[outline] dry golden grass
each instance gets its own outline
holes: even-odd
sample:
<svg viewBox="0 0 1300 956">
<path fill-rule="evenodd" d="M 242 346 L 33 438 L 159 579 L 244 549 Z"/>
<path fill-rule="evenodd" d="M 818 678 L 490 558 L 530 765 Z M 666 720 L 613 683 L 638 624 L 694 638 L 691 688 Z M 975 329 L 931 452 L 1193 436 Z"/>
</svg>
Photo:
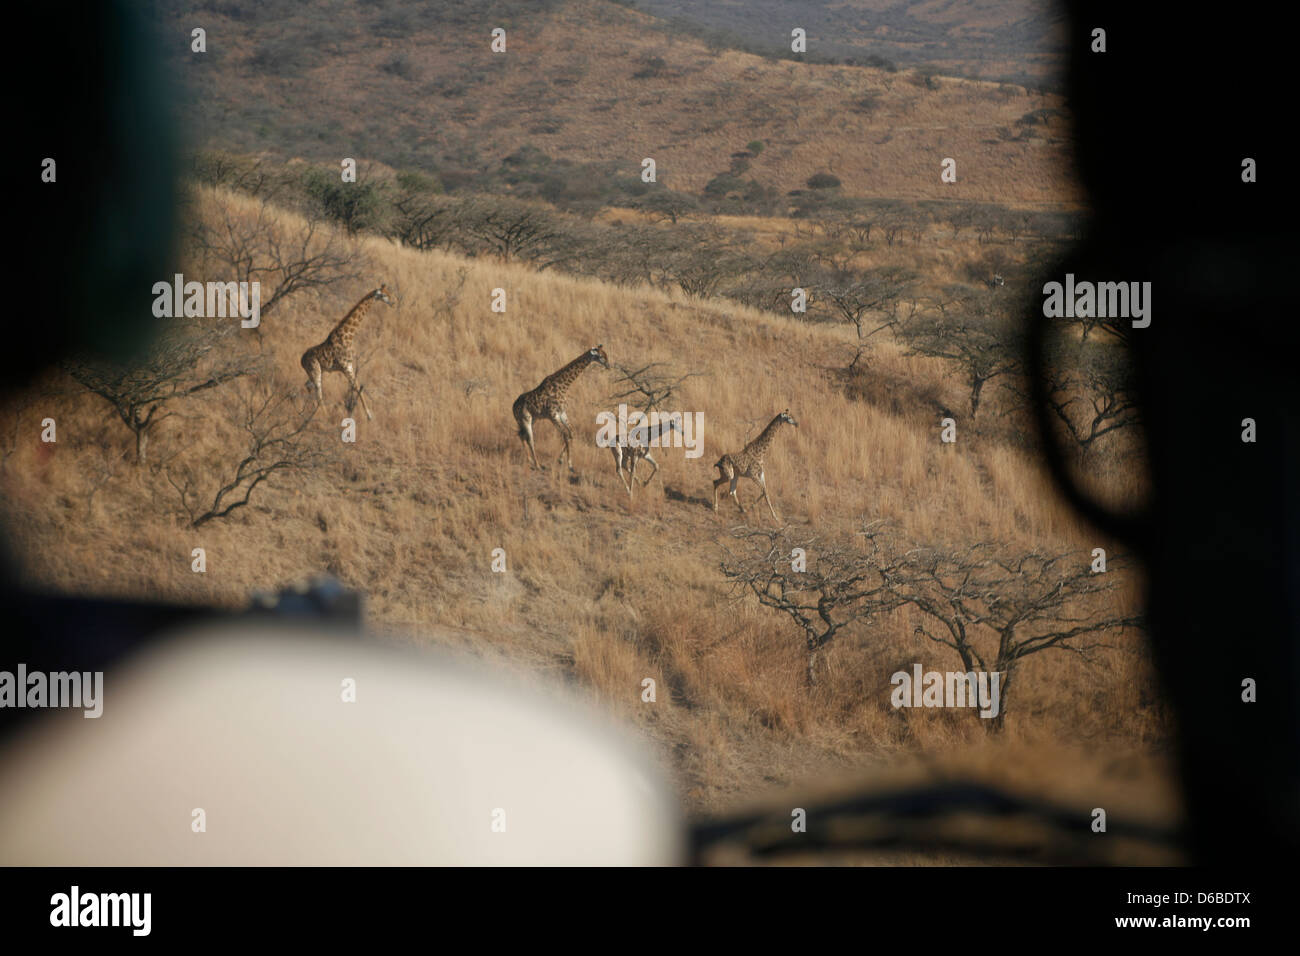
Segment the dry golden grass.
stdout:
<svg viewBox="0 0 1300 956">
<path fill-rule="evenodd" d="M 327 412 L 315 417 L 313 438 L 339 458 L 317 474 L 287 477 L 257 491 L 249 507 L 195 530 L 187 527 L 162 476 L 129 462 L 130 436 L 99 399 L 72 388 L 17 410 L 19 442 L 3 465 L 10 537 L 30 584 L 60 591 L 242 605 L 250 591 L 289 582 L 326 568 L 367 595 L 368 624 L 395 639 L 457 648 L 522 670 L 572 681 L 642 732 L 673 769 L 688 809 L 712 812 L 771 787 L 923 757 L 929 767 L 981 765 L 991 776 L 1084 793 L 1112 778 L 1160 780 L 1166 728 L 1137 639 L 1123 639 L 1092 669 L 1071 655 L 1036 654 L 1018 672 L 1005 733 L 992 740 L 969 714 L 894 711 L 888 704 L 889 674 L 916 661 L 946 671 L 955 663 L 920 643 L 906 614 L 842 634 L 826 653 L 827 676 L 811 694 L 802 686 L 802 644 L 783 618 L 725 591 L 716 539 L 741 519 L 726 501 L 716 517 L 708 507 L 714 460 L 753 437 L 779 409 L 792 408 L 801 427 L 783 431 L 767 459 L 769 489 L 784 520 L 848 533 L 864 519 L 888 519 L 916 541 L 956 544 L 994 537 L 1015 548 L 1111 548 L 1080 525 L 1033 462 L 989 419 L 988 431 L 961 419 L 958 444 L 940 445 L 936 411 L 914 399 L 922 391 L 960 409 L 963 395 L 938 362 L 906 356 L 888 340 L 875 345 L 869 369 L 889 401 L 854 401 L 828 367 L 854 342 L 852 331 L 642 288 L 622 289 L 517 265 L 410 250 L 370 237 L 359 247 L 401 300 L 395 309 L 377 305 L 357 338 L 375 421 L 360 420 L 357 444 L 341 444 L 343 377 L 326 376 Z M 660 361 L 701 374 L 687 383 L 677 408 L 705 413 L 704 455 L 690 461 L 677 449 L 661 451 L 659 480 L 629 503 L 607 450 L 593 446 L 595 413 L 611 406 L 614 376 L 594 366 L 579 379 L 566 402 L 576 431 L 574 480 L 554 467 L 561 443 L 548 423 L 537 432 L 543 472 L 530 472 L 509 409 L 517 395 L 598 342 L 616 363 Z M 370 285 L 360 284 L 337 297 L 300 297 L 264 320 L 260 342 L 290 390 L 301 390 L 299 359 Z M 230 420 L 229 390 L 217 390 L 162 424 L 151 445 L 158 456 L 218 454 L 218 422 Z M 204 192 L 195 214 L 223 202 L 252 217 L 253 201 L 233 194 Z M 35 438 L 46 415 L 58 420 L 59 444 L 45 447 Z M 495 315 L 488 306 L 494 287 L 507 289 L 509 312 Z M 460 300 L 448 313 L 438 307 L 464 269 Z M 490 573 L 491 551 L 505 548 L 509 573 Z M 190 571 L 190 551 L 207 549 L 207 574 Z M 657 703 L 641 703 L 641 680 L 658 681 Z M 961 259 L 960 248 L 927 253 Z"/>
<path fill-rule="evenodd" d="M 477 156 L 472 166 L 489 168 L 527 144 L 556 159 L 613 164 L 639 176 L 643 157 L 654 157 L 663 186 L 696 194 L 753 139 L 767 145 L 744 175 L 783 192 L 801 188 L 813 173 L 830 171 L 842 180 L 844 193 L 852 196 L 983 201 L 1014 205 L 1075 205 L 1083 199 L 1073 174 L 1069 123 L 1063 112 L 1024 136 L 1016 121 L 1031 111 L 1063 108 L 1063 99 L 979 80 L 939 78 L 933 90 L 915 84 L 910 70 L 892 74 L 879 69 L 770 60 L 734 50 L 712 53 L 697 39 L 664 35 L 649 15 L 596 0 L 573 0 L 510 25 L 506 54 L 491 53 L 487 29 L 472 21 L 452 27 L 414 11 L 400 36 L 375 37 L 365 23 L 370 12 L 360 7 L 304 3 L 295 18 L 328 33 L 328 44 L 303 39 L 311 63 L 287 78 L 267 71 L 258 46 L 279 36 L 279 25 L 227 19 L 213 10 L 211 31 L 227 38 L 221 59 L 206 70 L 184 61 L 183 76 L 200 90 L 195 109 L 242 118 L 238 124 L 195 132 L 216 147 L 261 126 L 274 131 L 264 141 L 243 143 L 250 149 L 299 150 L 335 165 L 342 154 L 320 143 L 371 143 L 366 161 L 384 160 L 373 144 L 390 144 L 383 152 L 418 157 L 427 167 L 440 150 L 462 143 Z M 957 161 L 957 183 L 940 183 L 940 162 L 949 156 Z M 664 62 L 655 74 L 636 76 L 655 58 Z M 384 69 L 395 60 L 404 63 L 401 77 Z M 875 107 L 863 112 L 862 100 L 875 96 Z"/>
</svg>

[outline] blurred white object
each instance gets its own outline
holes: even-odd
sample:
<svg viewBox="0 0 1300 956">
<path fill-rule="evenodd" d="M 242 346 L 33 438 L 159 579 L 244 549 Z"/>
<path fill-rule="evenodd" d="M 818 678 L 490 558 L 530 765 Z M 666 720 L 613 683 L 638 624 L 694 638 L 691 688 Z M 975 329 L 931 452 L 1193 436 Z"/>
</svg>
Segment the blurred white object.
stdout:
<svg viewBox="0 0 1300 956">
<path fill-rule="evenodd" d="M 521 689 L 440 657 L 358 641 L 256 625 L 202 629 L 176 638 L 105 676 L 103 717 L 86 721 L 79 710 L 43 716 L 0 750 L 0 865 L 667 865 L 684 861 L 684 830 L 672 795 L 632 737 L 611 729 L 612 718 L 563 699 Z M 193 810 L 202 808 L 207 832 L 192 830 Z M 355 703 L 343 702 L 345 679 L 355 680 Z"/>
</svg>

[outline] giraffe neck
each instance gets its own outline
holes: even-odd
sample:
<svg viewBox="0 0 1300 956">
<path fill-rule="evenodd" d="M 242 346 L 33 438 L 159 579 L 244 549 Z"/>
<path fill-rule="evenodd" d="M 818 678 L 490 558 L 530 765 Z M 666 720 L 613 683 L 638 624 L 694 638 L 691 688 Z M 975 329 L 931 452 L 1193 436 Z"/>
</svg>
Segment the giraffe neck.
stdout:
<svg viewBox="0 0 1300 956">
<path fill-rule="evenodd" d="M 760 435 L 749 444 L 746 450 L 752 454 L 761 456 L 773 440 L 782 421 L 778 414 L 769 424 Z"/>
<path fill-rule="evenodd" d="M 595 360 L 588 351 L 550 376 L 547 380 L 552 396 L 556 399 L 562 399 L 571 385 L 587 367 Z"/>
<path fill-rule="evenodd" d="M 334 342 L 349 342 L 374 302 L 373 293 L 369 293 L 352 308 L 338 324 L 330 334 L 330 340 Z"/>
</svg>

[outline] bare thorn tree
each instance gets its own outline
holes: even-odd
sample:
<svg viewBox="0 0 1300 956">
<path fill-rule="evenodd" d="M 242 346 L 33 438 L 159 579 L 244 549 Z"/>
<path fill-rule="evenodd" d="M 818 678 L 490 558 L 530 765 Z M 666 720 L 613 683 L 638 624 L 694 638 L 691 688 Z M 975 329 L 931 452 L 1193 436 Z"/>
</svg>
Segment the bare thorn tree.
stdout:
<svg viewBox="0 0 1300 956">
<path fill-rule="evenodd" d="M 731 533 L 736 543 L 731 547 L 723 546 L 727 556 L 720 566 L 723 576 L 739 591 L 750 591 L 763 605 L 780 611 L 792 619 L 802 632 L 806 656 L 805 683 L 809 689 L 815 685 L 819 653 L 846 627 L 888 612 L 906 603 L 891 589 L 875 549 L 867 551 L 852 546 L 820 545 L 814 535 L 797 536 L 784 529 L 736 529 Z M 808 557 L 806 570 L 795 570 L 791 557 L 794 548 L 802 548 Z"/>
<path fill-rule="evenodd" d="M 531 260 L 540 257 L 551 246 L 562 238 L 561 226 L 551 211 L 543 206 L 508 199 L 477 197 L 461 206 L 458 215 L 461 228 L 490 252 L 507 262 L 517 259 Z"/>
<path fill-rule="evenodd" d="M 74 380 L 106 401 L 135 437 L 136 462 L 146 462 L 150 434 L 156 425 L 171 415 L 170 406 L 254 371 L 255 362 L 232 346 L 239 327 L 237 323 L 220 327 L 189 326 L 164 334 L 144 357 L 134 363 L 113 363 L 84 358 L 70 360 L 63 365 Z"/>
<path fill-rule="evenodd" d="M 610 396 L 613 402 L 629 400 L 643 412 L 658 411 L 669 405 L 683 384 L 688 380 L 701 374 L 693 371 L 679 374 L 664 363 L 651 363 L 638 368 L 622 365 L 615 366 L 620 374 L 615 387 L 625 386 L 622 390 Z"/>
<path fill-rule="evenodd" d="M 899 325 L 899 335 L 911 354 L 945 359 L 960 372 L 969 391 L 971 415 L 976 417 L 985 385 L 999 377 L 1018 374 L 1023 364 L 1020 335 L 1017 327 L 1010 317 L 1011 297 L 1002 297 L 992 290 L 976 290 L 965 287 L 949 287 L 933 308 L 915 314 Z"/>
<path fill-rule="evenodd" d="M 988 542 L 955 549 L 909 547 L 878 522 L 858 533 L 863 545 L 855 547 L 793 536 L 786 530 L 737 530 L 735 551 L 729 549 L 720 570 L 729 582 L 790 617 L 803 633 L 807 655 L 806 683 L 814 684 L 817 655 L 842 629 L 909 605 L 931 620 L 931 626 L 917 625 L 916 633 L 955 652 L 965 670 L 1001 673 L 999 716 L 982 724 L 991 730 L 1000 729 L 1015 668 L 1025 657 L 1047 650 L 1067 651 L 1092 664 L 1106 637 L 1141 625 L 1141 618 L 1117 606 L 1115 599 L 1127 559 L 1111 558 L 1107 572 L 1094 574 L 1086 553 L 1033 551 L 1015 554 Z M 804 548 L 807 565 L 802 572 L 791 567 L 793 548 Z"/>
<path fill-rule="evenodd" d="M 297 410 L 294 392 L 276 388 L 274 383 L 260 382 L 241 397 L 236 411 L 243 444 L 242 456 L 231 466 L 228 460 L 207 462 L 202 470 L 204 474 L 217 476 L 215 489 L 199 479 L 194 466 L 176 467 L 170 461 L 162 469 L 167 481 L 175 491 L 191 527 L 198 527 L 209 521 L 225 517 L 248 504 L 254 491 L 277 476 L 309 470 L 323 461 L 323 454 L 311 439 L 308 430 L 313 415 Z M 230 458 L 241 453 L 231 449 Z"/>
<path fill-rule="evenodd" d="M 890 591 L 931 618 L 938 626 L 932 630 L 919 624 L 915 632 L 956 652 L 966 672 L 977 670 L 1001 673 L 1000 712 L 989 724 L 991 731 L 1001 728 L 1016 667 L 1026 657 L 1049 649 L 1073 653 L 1091 665 L 1105 638 L 1142 625 L 1142 617 L 1119 606 L 1115 597 L 1129 563 L 1124 556 L 1112 556 L 1104 573 L 1093 573 L 1088 552 L 1051 552 L 1039 549 L 1012 555 L 1009 549 L 986 541 L 961 548 L 914 548 L 904 553 L 884 570 Z M 861 534 L 874 542 L 885 534 L 881 524 L 869 525 Z M 880 548 L 898 555 L 898 545 Z"/>
<path fill-rule="evenodd" d="M 456 205 L 444 198 L 426 190 L 402 190 L 393 200 L 394 213 L 388 222 L 387 235 L 403 244 L 420 250 L 449 249 L 459 235 L 460 223 Z"/>
<path fill-rule="evenodd" d="M 191 175 L 196 182 L 214 189 L 224 187 L 251 195 L 271 198 L 284 186 L 285 175 L 263 160 L 212 150 L 201 150 L 194 153 L 191 164 Z"/>
<path fill-rule="evenodd" d="M 690 195 L 666 190 L 657 190 L 632 203 L 632 207 L 646 212 L 653 221 L 669 221 L 674 225 L 678 223 L 679 219 L 699 209 L 699 201 Z"/>
<path fill-rule="evenodd" d="M 359 254 L 331 228 L 313 216 L 297 227 L 289 225 L 285 215 L 265 201 L 260 202 L 255 216 L 243 216 L 229 203 L 217 198 L 217 211 L 214 215 L 196 216 L 189 242 L 205 268 L 237 282 L 259 282 L 261 286 L 260 314 L 264 317 L 290 296 L 303 291 L 320 290 L 358 278 L 362 272 Z"/>
<path fill-rule="evenodd" d="M 660 272 L 688 296 L 706 298 L 714 295 L 722 284 L 746 272 L 754 263 L 743 246 L 744 238 L 728 232 L 713 224 L 688 224 L 671 233 L 666 239 L 665 247 L 658 262 Z"/>
<path fill-rule="evenodd" d="M 1136 393 L 1125 353 L 1112 342 L 1083 342 L 1062 343 L 1053 350 L 1043 370 L 1047 403 L 1070 437 L 1084 453 L 1092 450 L 1098 440 L 1107 435 L 1138 424 L 1140 420 Z M 1009 385 L 1009 389 L 1024 403 L 1032 401 L 1025 386 Z"/>
<path fill-rule="evenodd" d="M 832 267 L 823 272 L 823 277 L 813 284 L 814 306 L 831 318 L 848 322 L 854 326 L 858 339 L 862 340 L 896 324 L 898 303 L 908 294 L 917 277 L 911 271 L 896 267 L 886 267 L 858 273 L 843 267 Z M 879 323 L 876 328 L 864 335 L 864 326 L 873 314 Z"/>
</svg>

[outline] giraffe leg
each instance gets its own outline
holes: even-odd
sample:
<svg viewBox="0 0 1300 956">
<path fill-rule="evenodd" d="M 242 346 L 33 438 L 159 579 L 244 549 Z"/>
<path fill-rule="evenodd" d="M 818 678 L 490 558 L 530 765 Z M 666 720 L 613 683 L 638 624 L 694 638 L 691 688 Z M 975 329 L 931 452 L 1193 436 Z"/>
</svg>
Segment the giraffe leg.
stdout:
<svg viewBox="0 0 1300 956">
<path fill-rule="evenodd" d="M 562 430 L 562 435 L 564 442 L 564 446 L 561 459 L 566 463 L 569 471 L 574 472 L 571 459 L 571 431 L 566 424 Z"/>
<path fill-rule="evenodd" d="M 322 382 L 322 370 L 319 362 L 313 360 L 305 366 L 308 376 L 305 388 L 316 400 L 316 404 L 313 410 L 313 416 L 323 405 Z"/>
<path fill-rule="evenodd" d="M 371 411 L 367 401 L 362 387 L 357 387 L 356 393 L 361 402 L 363 408 L 366 413 L 368 420 L 373 420 L 374 417 Z"/>
<path fill-rule="evenodd" d="M 615 444 L 610 446 L 615 461 L 616 469 L 616 473 L 631 495 L 631 489 L 623 473 L 623 449 L 619 446 Z"/>
<path fill-rule="evenodd" d="M 780 520 L 775 512 L 766 488 L 765 477 L 761 472 L 757 481 L 762 489 L 762 499 L 766 501 L 772 514 L 774 520 L 779 523 Z"/>
<path fill-rule="evenodd" d="M 739 498 L 737 492 L 739 474 L 733 474 L 730 479 L 729 494 L 736 503 L 742 514 L 746 512 Z"/>
<path fill-rule="evenodd" d="M 531 415 L 524 407 L 516 410 L 516 417 L 518 425 L 518 431 L 520 439 L 531 458 L 532 468 L 540 470 L 541 467 L 535 454 L 533 424 Z"/>
<path fill-rule="evenodd" d="M 713 511 L 717 513 L 718 507 L 718 491 L 719 487 L 727 482 L 728 478 L 724 475 L 713 482 Z"/>
<path fill-rule="evenodd" d="M 360 399 L 363 409 L 366 413 L 368 420 L 373 420 L 373 416 L 366 400 L 362 389 L 357 380 L 354 366 L 350 363 L 344 367 L 343 371 L 352 391 L 352 395 Z"/>
<path fill-rule="evenodd" d="M 642 457 L 651 465 L 653 469 L 649 476 L 643 480 L 643 484 L 647 487 L 653 479 L 660 468 L 649 452 L 648 452 Z"/>
<path fill-rule="evenodd" d="M 638 458 L 634 455 L 629 457 L 628 467 L 629 487 L 629 496 L 632 497 L 636 482 L 636 478 L 635 473 L 638 462 Z"/>
<path fill-rule="evenodd" d="M 560 457 L 557 461 L 557 464 L 567 461 L 568 468 L 572 473 L 573 469 L 571 459 L 571 443 L 572 431 L 567 421 L 567 415 L 561 410 L 557 415 L 553 416 L 552 420 L 559 430 L 563 439 L 564 446 Z"/>
</svg>

